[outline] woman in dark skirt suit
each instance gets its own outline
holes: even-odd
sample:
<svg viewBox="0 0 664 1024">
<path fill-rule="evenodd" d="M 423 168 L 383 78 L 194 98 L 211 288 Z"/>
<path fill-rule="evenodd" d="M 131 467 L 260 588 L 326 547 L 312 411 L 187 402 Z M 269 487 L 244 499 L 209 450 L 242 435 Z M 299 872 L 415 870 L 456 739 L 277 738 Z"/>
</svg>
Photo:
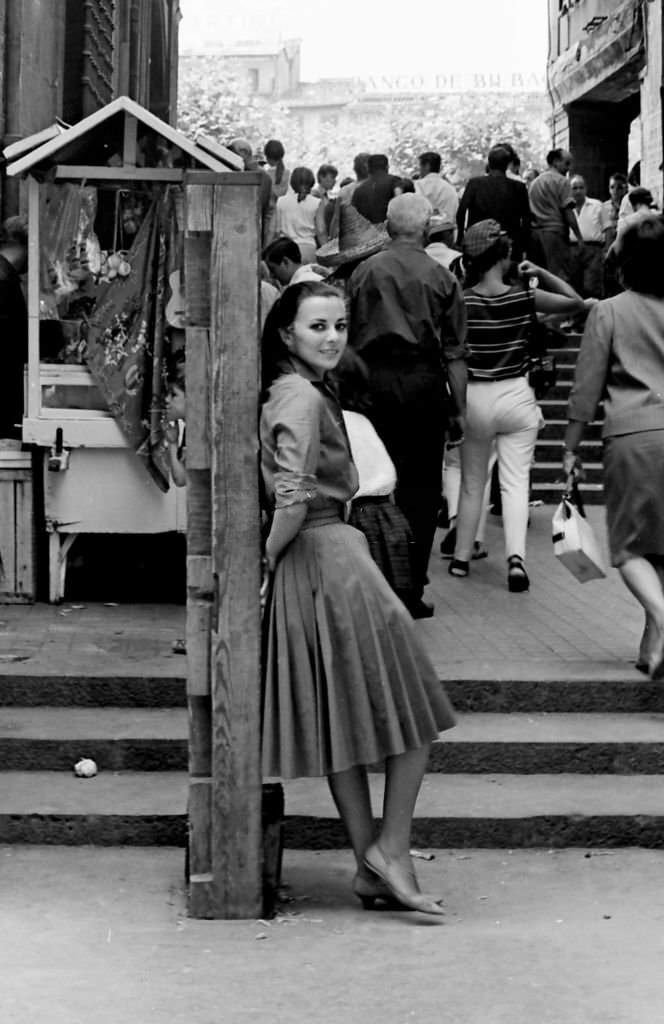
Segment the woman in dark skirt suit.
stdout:
<svg viewBox="0 0 664 1024">
<path fill-rule="evenodd" d="M 593 419 L 600 400 L 604 399 L 604 483 L 611 561 L 619 570 L 625 583 L 644 608 L 646 620 L 637 665 L 654 679 L 664 678 L 664 232 L 664 218 L 651 214 L 626 229 L 617 248 L 618 267 L 625 291 L 596 305 L 586 323 L 569 406 L 563 467 L 566 474 L 582 475 L 578 452 L 584 425 Z"/>
<path fill-rule="evenodd" d="M 273 572 L 265 616 L 265 671 L 262 748 L 264 774 L 283 777 L 326 776 L 358 861 L 353 890 L 366 907 L 383 900 L 429 914 L 443 914 L 441 903 L 420 893 L 409 853 L 412 816 L 433 739 L 455 723 L 452 709 L 407 611 L 373 561 L 364 535 L 344 522 L 344 506 L 357 490 L 357 474 L 350 455 L 341 409 L 325 378 L 341 358 L 347 339 L 346 307 L 342 295 L 330 285 L 305 282 L 287 288 L 269 315 L 263 338 L 264 401 L 260 421 L 262 475 L 272 518 L 265 551 L 268 570 Z M 385 760 L 385 794 L 381 832 L 375 840 L 366 766 Z"/>
</svg>

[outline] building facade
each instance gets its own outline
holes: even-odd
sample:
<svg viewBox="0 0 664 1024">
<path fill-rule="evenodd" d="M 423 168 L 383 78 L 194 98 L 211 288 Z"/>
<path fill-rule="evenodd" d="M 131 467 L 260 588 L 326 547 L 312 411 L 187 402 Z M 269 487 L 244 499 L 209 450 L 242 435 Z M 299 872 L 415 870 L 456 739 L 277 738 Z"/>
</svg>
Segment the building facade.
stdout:
<svg viewBox="0 0 664 1024">
<path fill-rule="evenodd" d="M 548 87 L 553 108 L 552 131 L 554 145 L 569 148 L 574 155 L 574 169 L 586 177 L 590 194 L 602 198 L 607 197 L 609 176 L 616 171 L 626 172 L 640 160 L 641 183 L 651 189 L 660 203 L 663 197 L 662 178 L 663 151 L 662 146 L 662 0 L 549 0 L 549 35 Z"/>
<path fill-rule="evenodd" d="M 170 124 L 175 122 L 176 112 L 179 0 L 68 0 L 0 0 L 0 149 L 46 128 L 58 119 L 74 124 L 120 95 L 128 95 Z M 2 217 L 15 212 L 19 205 L 18 183 L 2 182 Z"/>
</svg>

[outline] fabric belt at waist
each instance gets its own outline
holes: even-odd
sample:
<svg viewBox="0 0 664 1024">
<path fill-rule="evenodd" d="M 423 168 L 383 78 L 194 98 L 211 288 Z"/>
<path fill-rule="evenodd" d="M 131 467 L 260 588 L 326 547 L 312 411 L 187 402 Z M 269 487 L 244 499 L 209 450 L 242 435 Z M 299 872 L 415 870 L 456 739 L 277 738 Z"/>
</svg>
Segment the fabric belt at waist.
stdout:
<svg viewBox="0 0 664 1024">
<path fill-rule="evenodd" d="M 304 530 L 331 524 L 337 524 L 344 521 L 344 503 L 332 501 L 321 507 L 310 507 L 301 529 Z"/>
<path fill-rule="evenodd" d="M 392 502 L 391 495 L 373 495 L 371 496 L 363 496 L 353 499 L 353 505 L 357 507 L 368 504 L 388 504 Z"/>
</svg>

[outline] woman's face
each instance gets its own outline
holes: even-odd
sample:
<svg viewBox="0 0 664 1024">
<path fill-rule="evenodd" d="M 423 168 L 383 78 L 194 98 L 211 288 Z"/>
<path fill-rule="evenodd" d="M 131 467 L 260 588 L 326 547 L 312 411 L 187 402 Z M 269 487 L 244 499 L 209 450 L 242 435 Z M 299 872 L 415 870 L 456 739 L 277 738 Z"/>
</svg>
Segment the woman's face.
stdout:
<svg viewBox="0 0 664 1024">
<path fill-rule="evenodd" d="M 289 351 L 311 369 L 321 379 L 325 373 L 334 369 L 341 358 L 347 343 L 347 319 L 344 301 L 340 297 L 332 296 L 309 296 L 301 302 L 295 319 L 290 328 L 284 330 L 282 337 Z"/>
</svg>

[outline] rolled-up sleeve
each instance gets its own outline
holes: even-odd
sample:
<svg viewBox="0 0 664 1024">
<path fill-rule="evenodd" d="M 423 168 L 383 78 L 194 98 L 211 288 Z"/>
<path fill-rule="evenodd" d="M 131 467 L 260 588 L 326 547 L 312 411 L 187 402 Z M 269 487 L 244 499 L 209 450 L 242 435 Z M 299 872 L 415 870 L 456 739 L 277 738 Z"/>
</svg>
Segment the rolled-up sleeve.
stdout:
<svg viewBox="0 0 664 1024">
<path fill-rule="evenodd" d="M 568 405 L 568 419 L 586 423 L 594 419 L 597 407 L 604 394 L 608 375 L 613 324 L 610 308 L 607 303 L 600 303 L 591 310 L 586 324 L 577 362 L 573 386 Z"/>
<path fill-rule="evenodd" d="M 302 391 L 287 393 L 274 411 L 275 416 L 273 430 L 275 471 L 274 476 L 275 508 L 281 508 L 313 500 L 317 492 L 317 479 L 316 474 L 320 453 L 320 397 L 314 388 L 308 387 Z"/>
<path fill-rule="evenodd" d="M 441 325 L 441 341 L 442 355 L 446 362 L 466 358 L 467 314 L 462 292 L 458 281 L 454 278 L 451 293 L 444 312 Z"/>
</svg>

